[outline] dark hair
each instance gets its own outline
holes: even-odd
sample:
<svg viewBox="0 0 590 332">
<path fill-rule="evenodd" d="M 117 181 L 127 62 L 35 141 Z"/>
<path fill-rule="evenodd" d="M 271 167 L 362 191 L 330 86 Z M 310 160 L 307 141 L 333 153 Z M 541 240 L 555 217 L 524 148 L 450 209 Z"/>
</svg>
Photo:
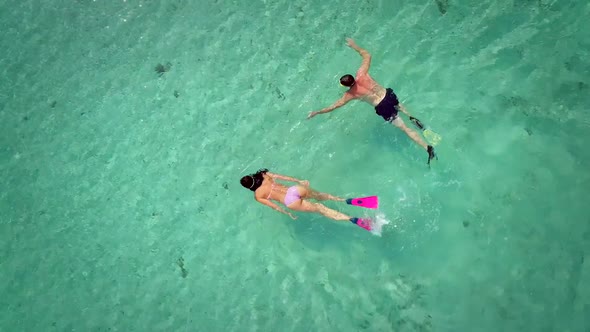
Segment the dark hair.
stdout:
<svg viewBox="0 0 590 332">
<path fill-rule="evenodd" d="M 243 187 L 247 189 L 249 189 L 254 192 L 255 191 L 261 186 L 264 179 L 262 175 L 269 171 L 268 170 L 268 169 L 262 169 L 253 174 L 247 175 L 241 178 L 240 182 Z"/>
<path fill-rule="evenodd" d="M 345 85 L 343 86 L 351 87 L 355 84 L 355 80 L 353 76 L 349 74 L 346 74 L 340 78 L 340 84 Z"/>
</svg>

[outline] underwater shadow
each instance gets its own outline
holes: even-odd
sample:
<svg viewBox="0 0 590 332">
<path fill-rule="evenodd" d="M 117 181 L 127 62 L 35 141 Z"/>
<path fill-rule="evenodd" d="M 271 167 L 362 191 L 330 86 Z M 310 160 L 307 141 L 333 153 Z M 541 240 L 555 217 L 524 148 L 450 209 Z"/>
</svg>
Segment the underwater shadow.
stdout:
<svg viewBox="0 0 590 332">
<path fill-rule="evenodd" d="M 341 248 L 343 243 L 352 240 L 351 231 L 355 231 L 357 227 L 348 222 L 340 221 L 335 221 L 322 216 L 309 213 L 297 213 L 298 219 L 288 223 L 289 235 L 308 249 L 319 252 L 329 249 Z"/>
<path fill-rule="evenodd" d="M 381 123 L 373 126 L 368 136 L 369 142 L 373 144 L 376 147 L 381 149 L 385 152 L 386 151 L 391 151 L 393 149 L 399 150 L 408 148 L 411 144 L 415 144 L 411 140 L 405 133 L 398 128 L 391 124 L 387 123 L 383 124 Z"/>
</svg>

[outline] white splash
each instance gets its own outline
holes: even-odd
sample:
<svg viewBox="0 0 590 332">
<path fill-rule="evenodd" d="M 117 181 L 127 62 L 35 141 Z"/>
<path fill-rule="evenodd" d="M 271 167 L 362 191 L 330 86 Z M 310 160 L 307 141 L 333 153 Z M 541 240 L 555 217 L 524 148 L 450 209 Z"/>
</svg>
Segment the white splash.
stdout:
<svg viewBox="0 0 590 332">
<path fill-rule="evenodd" d="M 389 224 L 390 222 L 383 213 L 378 213 L 372 221 L 371 224 L 371 232 L 372 234 L 377 236 L 381 236 L 383 227 Z"/>
</svg>

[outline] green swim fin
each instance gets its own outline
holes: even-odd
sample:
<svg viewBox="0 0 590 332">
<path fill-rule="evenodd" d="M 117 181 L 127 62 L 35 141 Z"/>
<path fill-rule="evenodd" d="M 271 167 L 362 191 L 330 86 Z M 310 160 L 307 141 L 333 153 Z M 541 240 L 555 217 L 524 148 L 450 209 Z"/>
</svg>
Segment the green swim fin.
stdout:
<svg viewBox="0 0 590 332">
<path fill-rule="evenodd" d="M 440 143 L 440 142 L 442 139 L 440 135 L 433 131 L 429 129 L 426 129 L 423 131 L 425 139 L 432 145 L 435 146 Z"/>
<path fill-rule="evenodd" d="M 441 136 L 425 126 L 424 125 L 420 120 L 410 115 L 410 119 L 418 129 L 422 130 L 424 134 L 425 139 L 432 145 L 435 146 L 442 140 Z"/>
</svg>

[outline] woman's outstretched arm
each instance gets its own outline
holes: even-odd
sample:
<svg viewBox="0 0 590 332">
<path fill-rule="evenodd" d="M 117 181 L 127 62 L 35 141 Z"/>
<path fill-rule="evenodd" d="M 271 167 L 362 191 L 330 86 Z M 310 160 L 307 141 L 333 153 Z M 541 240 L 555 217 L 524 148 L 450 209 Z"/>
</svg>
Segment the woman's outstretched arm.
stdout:
<svg viewBox="0 0 590 332">
<path fill-rule="evenodd" d="M 270 176 L 274 179 L 277 179 L 287 181 L 294 182 L 306 185 L 308 185 L 308 181 L 302 180 L 297 179 L 292 177 L 287 176 L 273 173 L 267 172 L 266 174 Z"/>
<path fill-rule="evenodd" d="M 289 216 L 294 220 L 298 218 L 291 213 L 285 210 L 271 201 L 267 199 L 256 197 L 255 198 L 258 202 L 271 208 L 276 211 L 280 212 Z"/>
</svg>

